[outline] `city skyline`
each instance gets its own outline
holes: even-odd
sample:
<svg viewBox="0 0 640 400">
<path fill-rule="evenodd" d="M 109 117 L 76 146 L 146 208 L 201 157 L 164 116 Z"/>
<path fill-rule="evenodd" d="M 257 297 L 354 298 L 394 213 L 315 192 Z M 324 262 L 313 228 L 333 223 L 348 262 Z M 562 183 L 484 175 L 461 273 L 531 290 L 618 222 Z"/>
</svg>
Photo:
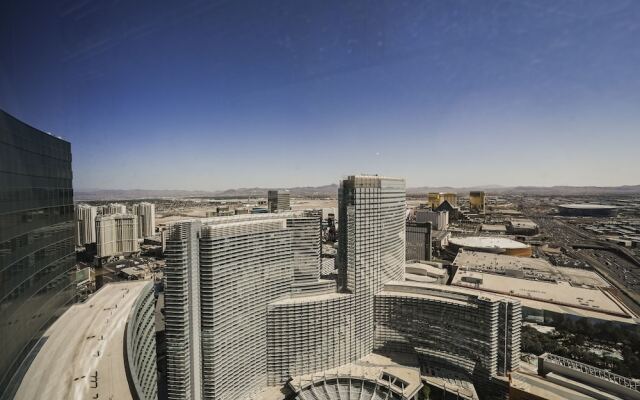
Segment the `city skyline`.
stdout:
<svg viewBox="0 0 640 400">
<path fill-rule="evenodd" d="M 0 400 L 99 399 L 138 400 L 475 400 L 640 399 L 640 177 L 637 166 L 640 132 L 640 1 L 603 0 L 398 0 L 373 1 L 140 0 L 136 2 L 76 0 L 0 2 L 0 343 Z"/>
<path fill-rule="evenodd" d="M 0 5 L 0 50 L 5 57 L 0 65 L 0 107 L 22 121 L 72 142 L 75 189 L 127 189 L 220 190 L 238 187 L 287 187 L 324 185 L 355 171 L 406 177 L 409 187 L 427 186 L 530 185 L 618 186 L 638 184 L 634 152 L 640 145 L 638 109 L 640 105 L 640 48 L 639 4 L 619 2 L 541 3 L 499 2 L 489 5 L 427 2 L 363 5 L 335 3 L 309 6 L 289 1 L 276 5 L 250 2 L 216 3 L 187 2 L 174 9 L 163 3 L 134 4 L 47 3 L 36 6 L 28 2 Z"/>
</svg>

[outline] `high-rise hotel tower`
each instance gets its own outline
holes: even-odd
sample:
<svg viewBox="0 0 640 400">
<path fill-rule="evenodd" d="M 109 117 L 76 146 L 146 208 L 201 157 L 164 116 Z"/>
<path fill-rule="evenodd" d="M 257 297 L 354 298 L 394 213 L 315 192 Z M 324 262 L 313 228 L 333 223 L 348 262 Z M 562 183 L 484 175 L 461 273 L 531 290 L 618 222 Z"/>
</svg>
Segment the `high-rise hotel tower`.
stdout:
<svg viewBox="0 0 640 400">
<path fill-rule="evenodd" d="M 362 398 L 415 399 L 421 385 L 418 368 L 414 369 L 417 379 L 412 383 L 393 376 L 395 368 L 382 371 L 367 361 L 374 351 L 392 350 L 434 361 L 441 355 L 454 366 L 462 365 L 485 381 L 516 363 L 519 356 L 519 303 L 503 305 L 500 299 L 485 300 L 472 293 L 454 293 L 445 285 L 428 286 L 404 281 L 405 257 L 405 180 L 376 176 L 350 176 L 341 182 L 339 193 L 339 218 L 338 281 L 320 279 L 320 214 L 314 211 L 230 216 L 180 222 L 170 226 L 167 253 L 165 297 L 168 395 L 172 399 L 309 398 L 320 392 L 333 399 L 353 398 L 350 393 L 362 393 Z M 448 312 L 456 318 L 448 322 Z"/>
<path fill-rule="evenodd" d="M 145 238 L 153 236 L 155 232 L 155 204 L 147 202 L 141 202 L 132 206 L 132 213 L 138 216 L 138 236 L 141 238 Z"/>
<path fill-rule="evenodd" d="M 85 204 L 79 204 L 75 206 L 75 216 L 76 238 L 76 246 L 83 246 L 83 245 L 96 242 L 96 227 L 97 207 Z"/>
<path fill-rule="evenodd" d="M 374 324 L 373 319 L 374 295 L 380 291 L 386 282 L 403 279 L 405 263 L 405 218 L 406 200 L 405 183 L 403 179 L 374 176 L 351 176 L 341 182 L 339 193 L 339 212 L 338 255 L 337 260 L 339 288 L 341 292 L 351 293 L 355 296 L 352 313 L 355 317 L 355 354 L 361 357 L 371 352 L 373 348 L 373 336 Z"/>
<path fill-rule="evenodd" d="M 169 399 L 232 399 L 243 398 L 267 386 L 267 310 L 270 303 L 309 291 L 315 293 L 335 289 L 319 280 L 320 262 L 320 219 L 316 213 L 257 214 L 184 221 L 170 226 L 167 243 L 166 294 L 167 379 Z"/>
<path fill-rule="evenodd" d="M 402 279 L 405 259 L 404 219 L 405 197 L 404 180 L 374 176 L 352 176 L 342 182 L 340 193 L 340 210 L 346 217 L 344 234 L 340 237 L 341 257 L 340 272 L 345 285 L 339 289 L 335 282 L 320 279 L 320 217 L 318 212 L 305 212 L 247 215 L 185 221 L 171 225 L 167 242 L 166 297 L 167 372 L 169 399 L 234 399 L 247 397 L 269 386 L 282 385 L 293 376 L 320 371 L 357 360 L 373 351 L 373 315 L 374 297 L 386 281 Z"/>
</svg>

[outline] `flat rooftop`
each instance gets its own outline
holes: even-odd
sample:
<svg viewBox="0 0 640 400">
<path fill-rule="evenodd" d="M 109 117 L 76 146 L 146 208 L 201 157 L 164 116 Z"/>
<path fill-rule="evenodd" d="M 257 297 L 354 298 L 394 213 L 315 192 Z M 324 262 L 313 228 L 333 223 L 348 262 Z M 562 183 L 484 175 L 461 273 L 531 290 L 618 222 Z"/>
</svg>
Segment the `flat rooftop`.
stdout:
<svg viewBox="0 0 640 400">
<path fill-rule="evenodd" d="M 315 295 L 295 297 L 291 297 L 282 299 L 269 303 L 273 305 L 296 304 L 303 303 L 310 303 L 320 301 L 343 298 L 352 296 L 352 294 L 344 293 L 333 292 L 331 293 L 319 294 Z"/>
<path fill-rule="evenodd" d="M 534 229 L 538 227 L 538 225 L 533 221 L 529 219 L 513 218 L 515 219 L 511 219 L 510 223 L 513 227 L 525 229 Z"/>
<path fill-rule="evenodd" d="M 128 400 L 132 398 L 125 370 L 124 349 L 125 326 L 130 312 L 137 298 L 149 281 L 128 281 L 107 284 L 94 294 L 84 303 L 71 306 L 45 333 L 41 340 L 41 347 L 26 373 L 16 394 L 15 400 L 56 399 L 109 399 Z M 97 388 L 93 382 L 97 372 Z"/>
<path fill-rule="evenodd" d="M 568 399 L 583 400 L 593 400 L 594 397 L 583 394 L 566 387 L 557 384 L 537 375 L 514 371 L 511 374 L 511 386 L 518 390 L 522 391 L 550 400 L 564 400 Z"/>
<path fill-rule="evenodd" d="M 466 250 L 460 250 L 456 256 L 452 264 L 459 267 L 471 267 L 491 271 L 502 272 L 507 269 L 518 268 L 525 268 L 538 271 L 549 272 L 553 271 L 554 267 L 547 261 L 543 259 L 513 256 Z"/>
<path fill-rule="evenodd" d="M 491 301 L 497 301 L 501 299 L 512 297 L 484 291 L 480 291 L 460 286 L 456 286 L 433 283 L 405 281 L 392 281 L 385 284 L 383 290 L 379 292 L 376 296 L 403 296 L 450 302 L 462 305 L 465 304 L 470 304 L 468 300 L 471 298 L 479 298 Z"/>
<path fill-rule="evenodd" d="M 444 268 L 440 268 L 424 263 L 407 261 L 405 265 L 405 270 L 410 273 L 415 274 L 421 275 L 425 275 L 437 277 L 442 277 L 446 276 L 447 272 Z"/>
<path fill-rule="evenodd" d="M 481 226 L 481 230 L 485 232 L 506 232 L 507 230 L 506 226 L 503 224 L 482 224 Z"/>
<path fill-rule="evenodd" d="M 480 248 L 491 248 L 510 249 L 525 248 L 529 247 L 527 244 L 511 239 L 503 237 L 479 236 L 472 236 L 468 237 L 449 238 L 449 243 L 463 247 Z"/>
<path fill-rule="evenodd" d="M 409 273 L 405 273 L 405 280 L 408 281 L 422 282 L 429 283 L 437 283 L 439 282 L 438 278 L 433 277 L 424 275 L 415 274 Z"/>
<path fill-rule="evenodd" d="M 506 215 L 520 215 L 521 213 L 520 211 L 513 209 L 501 208 L 497 207 L 499 208 L 493 208 L 489 211 L 492 213 L 498 213 Z"/>
<path fill-rule="evenodd" d="M 609 322 L 619 322 L 629 324 L 636 324 L 640 322 L 633 318 L 603 313 L 599 311 L 595 311 L 552 303 L 536 300 L 524 298 L 512 297 L 519 300 L 522 306 L 532 309 L 544 310 L 547 311 L 562 314 L 568 314 L 579 317 L 586 318 L 596 319 Z"/>
<path fill-rule="evenodd" d="M 574 204 L 562 204 L 558 206 L 564 208 L 577 209 L 615 209 L 619 207 L 608 205 L 597 204 L 587 203 L 578 203 Z"/>
<path fill-rule="evenodd" d="M 452 285 L 477 289 L 527 299 L 597 312 L 622 317 L 632 318 L 628 310 L 617 301 L 608 293 L 598 288 L 587 288 L 571 286 L 568 282 L 552 282 L 532 280 L 472 271 L 467 271 L 459 269 L 452 280 Z M 467 278 L 476 281 L 481 280 L 481 283 L 466 282 Z"/>
<path fill-rule="evenodd" d="M 576 268 L 564 267 L 559 267 L 555 266 L 543 259 L 511 256 L 491 253 L 462 250 L 458 252 L 452 264 L 464 269 L 488 272 L 492 273 L 503 274 L 508 271 L 521 270 L 525 272 L 525 276 L 529 279 L 535 278 L 543 280 L 564 281 L 570 282 L 574 286 L 612 287 L 603 277 L 602 277 L 594 271 Z"/>
</svg>

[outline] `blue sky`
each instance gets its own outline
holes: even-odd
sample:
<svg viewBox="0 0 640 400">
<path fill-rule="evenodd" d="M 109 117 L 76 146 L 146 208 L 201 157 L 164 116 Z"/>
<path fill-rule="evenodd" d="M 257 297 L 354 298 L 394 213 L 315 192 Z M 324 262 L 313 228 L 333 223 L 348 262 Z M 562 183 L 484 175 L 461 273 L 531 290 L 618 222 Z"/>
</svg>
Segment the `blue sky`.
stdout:
<svg viewBox="0 0 640 400">
<path fill-rule="evenodd" d="M 613 185 L 640 184 L 640 1 L 381 1 L 377 2 L 313 1 L 41 1 L 24 1 L 0 4 L 0 108 L 37 127 L 68 139 L 72 143 L 75 189 L 219 189 L 256 186 L 283 187 L 333 183 L 346 174 L 365 172 L 407 177 L 408 186 L 541 185 Z"/>
</svg>

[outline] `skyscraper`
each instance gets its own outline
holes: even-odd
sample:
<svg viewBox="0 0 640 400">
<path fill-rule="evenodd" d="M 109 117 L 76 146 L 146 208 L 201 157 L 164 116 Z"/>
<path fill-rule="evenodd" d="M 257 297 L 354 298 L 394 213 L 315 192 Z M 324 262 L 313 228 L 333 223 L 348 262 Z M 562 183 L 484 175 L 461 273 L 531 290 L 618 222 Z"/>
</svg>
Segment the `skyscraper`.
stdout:
<svg viewBox="0 0 640 400">
<path fill-rule="evenodd" d="M 192 399 L 209 398 L 230 399 L 241 398 L 258 391 L 267 385 L 267 307 L 269 303 L 291 297 L 295 283 L 308 284 L 314 272 L 319 276 L 320 256 L 320 220 L 315 216 L 301 213 L 243 215 L 181 222 L 171 225 L 167 242 L 166 291 L 167 378 L 170 399 Z M 241 384 L 235 378 L 250 377 Z"/>
<path fill-rule="evenodd" d="M 77 246 L 82 246 L 89 243 L 96 243 L 96 227 L 95 223 L 97 215 L 97 207 L 84 204 L 79 204 L 75 206 L 76 245 Z"/>
<path fill-rule="evenodd" d="M 339 239 L 337 264 L 340 291 L 355 294 L 355 342 L 358 358 L 373 350 L 373 297 L 387 281 L 402 280 L 404 276 L 405 256 L 405 218 L 406 200 L 405 183 L 403 179 L 374 176 L 351 176 L 341 182 L 339 193 Z"/>
<path fill-rule="evenodd" d="M 351 176 L 341 182 L 338 195 L 339 219 L 338 249 L 336 262 L 339 272 L 339 284 L 342 291 L 356 293 L 358 289 L 365 290 L 369 288 L 374 290 L 379 289 L 382 280 L 393 280 L 402 277 L 404 265 L 404 252 L 405 234 L 404 230 L 406 199 L 404 180 L 396 178 L 385 178 L 377 176 Z M 375 271 L 367 279 L 374 280 L 366 281 L 364 276 L 367 269 Z M 393 239 L 388 243 L 382 243 L 387 237 Z M 355 255 L 367 253 L 364 259 Z M 380 256 L 385 253 L 384 261 Z"/>
<path fill-rule="evenodd" d="M 435 192 L 429 192 L 427 196 L 427 202 L 428 206 L 432 209 L 434 209 L 440 205 L 442 203 L 443 199 L 440 194 L 441 193 Z"/>
<path fill-rule="evenodd" d="M 320 279 L 320 219 L 318 213 L 306 212 L 251 215 L 188 221 L 172 225 L 167 243 L 166 298 L 168 381 L 170 398 L 236 398 L 254 393 L 267 386 L 282 385 L 293 376 L 321 371 L 358 360 L 373 350 L 374 323 L 373 318 L 374 297 L 386 281 L 403 278 L 405 255 L 405 193 L 403 180 L 373 176 L 352 176 L 342 182 L 340 193 L 341 215 L 347 216 L 340 242 L 342 253 L 340 269 L 345 285 L 338 292 L 335 282 Z M 240 385 L 237 380 L 248 376 L 252 378 Z"/>
<path fill-rule="evenodd" d="M 103 215 L 123 214 L 127 214 L 127 210 L 126 205 L 118 203 L 111 203 L 106 206 L 103 206 Z"/>
<path fill-rule="evenodd" d="M 126 254 L 134 253 L 139 251 L 138 234 L 138 221 L 136 216 L 129 214 L 114 214 L 112 215 L 100 216 L 96 218 L 97 257 L 101 259 Z"/>
<path fill-rule="evenodd" d="M 155 204 L 147 202 L 142 202 L 138 204 L 134 204 L 132 208 L 133 214 L 138 216 L 138 233 L 140 238 L 144 238 L 153 236 L 155 232 Z"/>
<path fill-rule="evenodd" d="M 341 182 L 339 193 L 339 245 L 338 250 L 339 290 L 324 294 L 304 296 L 276 301 L 269 305 L 268 319 L 268 385 L 282 385 L 292 377 L 318 372 L 353 362 L 371 353 L 373 346 L 374 322 L 373 318 L 374 296 L 386 281 L 403 278 L 405 261 L 405 187 L 402 179 L 373 176 L 350 176 Z"/>
<path fill-rule="evenodd" d="M 406 227 L 406 260 L 431 260 L 432 256 L 431 237 L 431 228 L 432 226 L 430 222 L 407 222 Z"/>
<path fill-rule="evenodd" d="M 270 213 L 278 212 L 287 211 L 291 209 L 290 204 L 290 194 L 288 191 L 278 190 L 268 190 L 268 209 Z"/>
<path fill-rule="evenodd" d="M 471 212 L 480 213 L 485 213 L 485 191 L 471 191 L 469 197 L 469 206 Z"/>
<path fill-rule="evenodd" d="M 436 208 L 445 201 L 447 201 L 453 206 L 457 206 L 457 194 L 448 192 L 447 193 L 441 192 L 430 192 L 427 196 L 427 205 L 432 209 Z"/>
<path fill-rule="evenodd" d="M 0 353 L 0 392 L 11 387 L 9 380 L 29 349 L 42 333 L 41 329 L 62 312 L 75 296 L 75 287 L 71 272 L 75 264 L 73 210 L 73 197 L 70 143 L 40 131 L 0 111 L 0 338 L 3 347 Z"/>
<path fill-rule="evenodd" d="M 332 392 L 336 399 L 349 398 L 352 377 L 355 391 L 373 395 L 377 386 L 369 387 L 351 373 L 351 366 L 360 371 L 375 350 L 393 349 L 413 356 L 430 355 L 420 346 L 431 342 L 445 350 L 449 342 L 448 328 L 453 325 L 443 317 L 448 302 L 457 313 L 454 326 L 464 333 L 453 342 L 456 347 L 449 352 L 451 365 L 465 367 L 472 373 L 476 362 L 484 383 L 499 371 L 499 364 L 508 370 L 516 362 L 517 353 L 511 351 L 519 341 L 519 306 L 501 307 L 498 297 L 479 315 L 478 295 L 461 295 L 462 289 L 404 281 L 405 259 L 405 184 L 403 179 L 374 176 L 350 176 L 341 182 L 339 192 L 338 281 L 320 279 L 320 219 L 317 212 L 293 212 L 245 215 L 183 221 L 170 225 L 166 253 L 166 280 L 165 295 L 168 393 L 170 399 L 217 399 L 260 398 L 266 393 L 283 394 L 283 385 L 287 385 L 288 396 L 299 394 L 310 383 L 320 385 L 340 367 L 339 390 Z M 418 378 L 409 393 L 397 386 L 394 398 L 406 400 L 414 397 L 422 384 Z M 380 368 L 373 375 L 395 379 L 393 370 Z M 399 312 L 406 307 L 413 309 L 412 313 Z M 392 362 L 391 368 L 408 368 Z M 476 343 L 481 354 L 472 354 Z M 507 327 L 501 336 L 499 326 Z M 396 346 L 398 339 L 404 346 Z"/>
</svg>

